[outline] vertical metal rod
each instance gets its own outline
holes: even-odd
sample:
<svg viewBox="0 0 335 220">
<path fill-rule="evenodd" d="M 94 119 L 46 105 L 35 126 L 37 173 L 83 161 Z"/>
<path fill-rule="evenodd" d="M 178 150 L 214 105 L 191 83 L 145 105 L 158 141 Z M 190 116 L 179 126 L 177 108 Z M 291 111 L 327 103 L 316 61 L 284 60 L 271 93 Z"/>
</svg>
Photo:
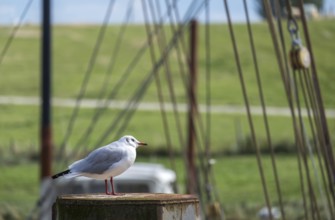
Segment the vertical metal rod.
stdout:
<svg viewBox="0 0 335 220">
<path fill-rule="evenodd" d="M 51 39 L 50 16 L 50 0 L 42 0 L 42 26 L 41 65 L 41 111 L 40 144 L 41 149 L 40 162 L 40 174 L 41 180 L 51 175 L 51 161 L 52 141 L 51 118 L 50 95 L 51 97 Z"/>
<path fill-rule="evenodd" d="M 197 70 L 197 23 L 194 19 L 190 23 L 190 51 L 189 68 L 190 72 L 189 89 L 189 102 L 188 125 L 188 142 L 187 149 L 188 169 L 187 192 L 191 194 L 195 194 L 197 190 L 196 166 L 195 163 L 195 143 L 196 137 L 195 122 L 196 110 L 197 106 L 196 99 L 196 92 Z"/>
</svg>

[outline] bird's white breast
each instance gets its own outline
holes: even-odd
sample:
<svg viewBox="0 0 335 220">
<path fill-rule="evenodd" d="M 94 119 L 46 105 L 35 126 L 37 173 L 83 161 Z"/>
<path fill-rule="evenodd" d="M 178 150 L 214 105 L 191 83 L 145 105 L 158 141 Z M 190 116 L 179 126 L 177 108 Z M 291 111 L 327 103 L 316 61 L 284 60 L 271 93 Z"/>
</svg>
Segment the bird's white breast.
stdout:
<svg viewBox="0 0 335 220">
<path fill-rule="evenodd" d="M 136 156 L 136 152 L 135 148 L 126 146 L 126 156 L 118 162 L 111 165 L 104 173 L 97 175 L 90 175 L 94 178 L 99 179 L 109 179 L 110 177 L 114 177 L 119 175 L 121 174 L 129 168 L 135 162 Z"/>
</svg>

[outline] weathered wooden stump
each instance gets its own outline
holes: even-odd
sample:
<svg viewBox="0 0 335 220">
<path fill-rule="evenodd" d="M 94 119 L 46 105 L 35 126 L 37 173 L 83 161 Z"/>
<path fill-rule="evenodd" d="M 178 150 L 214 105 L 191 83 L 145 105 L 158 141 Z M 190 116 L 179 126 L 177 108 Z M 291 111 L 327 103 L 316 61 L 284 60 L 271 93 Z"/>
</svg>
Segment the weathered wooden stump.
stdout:
<svg viewBox="0 0 335 220">
<path fill-rule="evenodd" d="M 200 219 L 199 201 L 194 195 L 172 194 L 159 194 L 137 193 L 131 193 L 118 196 L 112 196 L 100 194 L 65 195 L 59 196 L 56 201 L 53 208 L 53 220 L 77 220 L 98 219 L 135 220 L 169 220 L 167 219 L 189 220 Z"/>
</svg>

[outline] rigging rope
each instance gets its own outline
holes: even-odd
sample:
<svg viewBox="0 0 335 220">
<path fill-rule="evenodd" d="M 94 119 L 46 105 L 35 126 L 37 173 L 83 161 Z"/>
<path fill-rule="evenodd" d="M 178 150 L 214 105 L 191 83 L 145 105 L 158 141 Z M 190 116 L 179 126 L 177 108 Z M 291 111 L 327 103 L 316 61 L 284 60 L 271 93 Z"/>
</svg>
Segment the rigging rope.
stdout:
<svg viewBox="0 0 335 220">
<path fill-rule="evenodd" d="M 311 152 L 311 147 L 308 141 L 305 125 L 301 113 L 301 109 L 302 109 L 299 96 L 299 86 L 297 78 L 297 74 L 300 74 L 300 80 L 301 78 L 301 73 L 306 75 L 307 71 L 296 71 L 300 68 L 294 59 L 298 52 L 294 52 L 302 48 L 300 39 L 298 35 L 298 26 L 292 14 L 290 1 L 286 0 L 286 5 L 288 13 L 288 29 L 292 37 L 291 61 L 293 64 L 293 77 L 290 77 L 290 72 L 287 63 L 285 45 L 281 24 L 280 15 L 278 18 L 278 25 L 282 47 L 283 52 L 284 50 L 283 58 L 287 72 L 284 72 L 285 69 L 280 54 L 279 46 L 276 39 L 274 27 L 272 21 L 268 18 L 269 29 L 270 28 L 278 62 L 289 104 L 291 111 L 292 119 L 298 152 L 298 160 L 300 180 L 305 212 L 305 218 L 308 218 L 308 213 L 311 213 L 312 219 L 320 219 L 320 214 L 316 197 L 311 179 L 309 165 L 307 159 L 307 151 Z M 304 96 L 306 108 L 310 115 L 310 107 L 308 103 L 302 80 L 301 79 L 300 86 Z M 307 209 L 307 201 L 305 195 L 304 182 L 306 181 L 307 185 L 310 204 L 313 210 Z M 309 121 L 313 136 L 315 137 L 314 127 L 309 114 Z M 263 1 L 268 16 L 270 13 L 268 2 Z M 300 3 L 300 8 L 303 20 L 305 19 L 302 4 L 302 0 Z M 327 212 L 329 220 L 332 213 L 332 208 Z M 276 0 L 277 14 L 279 15 L 279 4 Z M 311 156 L 312 165 L 315 165 L 313 156 Z M 329 195 L 327 199 L 328 203 L 328 207 L 332 207 L 329 203 Z M 317 116 L 319 115 L 315 115 L 315 122 L 318 121 Z M 321 188 L 319 187 L 320 194 L 323 195 Z M 322 166 L 320 166 L 321 172 L 323 172 Z M 305 180 L 302 179 L 305 172 Z M 316 168 L 314 174 L 317 175 Z M 304 31 L 306 32 L 306 27 L 304 27 Z M 297 105 L 294 109 L 294 103 Z M 323 201 L 327 201 L 324 198 L 323 196 Z M 314 147 L 318 147 L 316 143 Z M 312 89 L 309 93 L 314 91 Z M 317 122 L 316 126 L 319 127 Z M 295 112 L 295 111 L 297 111 L 297 116 Z M 313 103 L 312 99 L 310 102 Z"/>
<path fill-rule="evenodd" d="M 179 39 L 181 47 L 179 47 L 179 43 L 178 43 L 176 48 L 177 54 L 180 73 L 183 80 L 184 88 L 187 89 L 190 81 L 186 76 L 186 72 L 188 71 L 184 70 L 189 68 L 187 66 L 186 69 L 184 63 L 183 65 L 182 59 L 183 61 L 185 56 L 185 63 L 189 63 L 190 61 L 190 55 L 186 50 L 184 35 L 182 35 Z M 179 125 L 178 131 L 179 139 L 181 139 L 181 146 L 185 146 L 182 151 L 183 152 L 184 152 L 183 156 L 186 158 L 186 146 L 182 133 L 180 129 L 181 126 Z M 174 10 L 177 24 L 181 23 L 179 14 L 178 9 L 176 4 L 174 4 L 176 8 L 176 10 Z M 201 162 L 202 174 L 207 173 L 205 172 L 204 171 L 204 164 L 201 158 L 202 153 L 201 152 L 198 154 Z M 177 121 L 178 124 L 180 124 L 180 120 L 179 118 L 180 117 L 176 118 L 178 116 L 177 111 L 177 106 L 175 103 L 175 117 Z M 198 178 L 196 178 L 197 184 L 200 188 L 201 182 L 200 184 L 201 180 Z M 186 159 L 185 158 L 185 166 L 187 170 L 189 166 Z M 199 149 L 199 144 L 201 143 L 198 139 L 198 137 L 196 137 L 198 145 L 197 146 Z M 171 29 L 174 30 L 175 28 L 172 21 Z M 200 192 L 199 188 L 195 190 L 198 191 L 200 197 L 202 196 Z M 202 202 L 201 204 L 203 208 L 204 203 Z M 186 89 L 185 94 L 187 91 Z"/>
<path fill-rule="evenodd" d="M 173 85 L 172 77 L 171 74 L 170 61 L 169 57 L 167 57 L 164 63 L 165 70 L 165 74 L 167 81 L 168 85 L 168 89 L 170 96 L 173 108 L 173 112 L 175 117 L 177 130 L 179 135 L 179 141 L 181 145 L 181 147 L 184 142 L 184 138 L 181 124 L 181 120 L 180 120 L 176 97 Z M 164 30 L 162 21 L 158 21 L 154 18 L 156 18 L 154 11 L 153 4 L 152 6 L 152 1 L 149 1 L 149 6 L 153 19 L 153 24 L 159 24 L 161 28 L 160 29 L 160 35 L 157 36 L 157 45 L 158 43 L 160 53 L 162 54 L 167 43 L 166 42 L 165 32 Z M 154 55 L 153 53 L 153 59 L 155 63 L 155 59 L 156 60 Z M 154 28 L 159 28 L 157 25 L 153 25 L 156 27 Z M 159 10 L 157 14 L 160 14 Z"/>
<path fill-rule="evenodd" d="M 160 107 L 165 135 L 167 146 L 169 153 L 169 157 L 172 169 L 176 171 L 176 167 L 174 159 L 174 155 L 172 147 L 172 143 L 169 126 L 167 116 L 167 114 L 165 110 L 164 97 L 163 98 L 162 88 L 159 75 L 157 70 L 154 75 L 155 75 L 155 79 L 156 87 L 157 92 L 160 105 Z M 152 42 L 152 38 L 150 34 L 151 33 L 150 26 L 148 19 L 148 15 L 147 8 L 146 4 L 144 0 L 142 0 L 142 8 L 145 20 L 145 24 L 148 40 L 148 41 Z M 150 53 L 152 64 L 153 65 L 155 65 L 156 61 L 156 59 L 155 52 L 153 47 L 154 46 L 150 47 Z M 174 185 L 174 189 L 178 191 L 178 188 L 175 180 Z M 153 16 L 153 24 L 157 22 L 155 16 Z M 159 28 L 163 30 L 163 27 L 162 26 Z M 152 11 L 152 6 L 150 8 Z M 149 4 L 151 5 L 151 1 Z M 156 30 L 156 26 L 155 24 L 155 28 Z"/>
<path fill-rule="evenodd" d="M 205 127 L 206 127 L 205 141 L 204 146 L 205 144 L 205 174 L 204 172 L 205 180 L 205 190 L 208 202 L 212 202 L 212 184 L 210 183 L 211 171 L 211 166 L 210 162 L 211 158 L 211 82 L 211 67 L 210 63 L 211 61 L 210 30 L 210 4 L 209 0 L 205 0 L 205 50 L 206 64 L 205 75 L 206 73 L 205 80 L 206 102 L 206 123 Z"/>
<path fill-rule="evenodd" d="M 313 136 L 318 138 L 314 138 L 314 143 L 316 150 L 319 162 L 319 164 L 322 176 L 325 189 L 327 191 L 326 195 L 330 213 L 331 213 L 332 218 L 335 218 L 334 215 L 334 207 L 331 202 L 330 197 L 330 196 L 334 197 L 332 191 L 331 193 L 332 187 L 327 187 L 327 181 L 326 174 L 324 172 L 324 167 L 328 168 L 326 163 L 322 163 L 321 155 L 322 157 L 323 155 L 326 159 L 324 148 L 320 145 L 324 145 L 323 141 L 322 143 L 323 138 L 319 136 L 322 133 L 321 128 L 321 123 L 318 116 L 319 115 L 318 110 L 316 106 L 316 98 L 314 93 L 313 92 L 311 79 L 309 70 L 308 70 L 303 74 L 304 78 L 304 82 L 306 86 L 307 91 L 310 104 L 314 117 L 315 128 L 313 129 L 314 125 L 312 128 Z M 331 176 L 327 175 L 327 178 L 331 178 Z M 312 120 L 311 115 L 310 117 L 309 116 L 311 122 Z M 312 122 L 309 123 L 312 124 Z M 329 183 L 330 179 L 328 181 Z"/>
<path fill-rule="evenodd" d="M 317 202 L 315 198 L 315 193 L 312 184 L 310 174 L 310 170 L 309 165 L 307 159 L 307 152 L 305 139 L 306 139 L 303 132 L 304 128 L 304 125 L 301 113 L 301 106 L 297 82 L 297 73 L 295 70 L 293 73 L 293 78 L 294 90 L 293 90 L 297 107 L 298 114 L 299 132 L 299 137 L 298 148 L 301 149 L 300 152 L 303 160 L 303 164 L 305 168 L 305 171 L 308 189 L 310 202 L 312 207 L 314 206 L 317 207 Z M 314 209 L 311 213 L 312 215 L 312 219 L 315 219 L 315 211 Z M 320 220 L 320 216 L 319 209 L 316 209 L 316 213 L 318 217 Z"/>
<path fill-rule="evenodd" d="M 257 56 L 256 52 L 256 48 L 254 43 L 253 34 L 250 22 L 249 14 L 246 0 L 243 0 L 244 7 L 247 23 L 247 24 L 249 39 L 252 55 L 257 82 L 257 86 L 259 91 L 259 96 L 261 103 L 263 115 L 263 117 L 266 133 L 267 141 L 268 147 L 269 145 L 271 159 L 273 172 L 275 180 L 275 184 L 279 201 L 279 204 L 281 212 L 281 216 L 283 220 L 285 220 L 286 219 L 285 214 L 281 188 L 280 186 L 279 177 L 277 169 L 272 141 L 271 135 L 270 128 L 267 115 L 266 106 L 264 95 L 262 87 L 262 83 L 259 69 Z"/>
<path fill-rule="evenodd" d="M 280 53 L 279 46 L 277 42 L 273 23 L 271 19 L 271 14 L 269 4 L 267 1 L 263 1 L 265 6 L 268 19 L 268 23 L 271 31 L 273 42 L 276 51 L 277 59 L 280 69 L 281 74 L 284 84 L 289 104 L 291 111 L 293 126 L 296 139 L 296 143 L 298 148 L 298 163 L 300 180 L 301 188 L 303 199 L 305 214 L 305 218 L 309 217 L 308 216 L 307 207 L 307 203 L 306 198 L 304 192 L 304 184 L 303 177 L 301 160 L 300 155 L 302 158 L 303 164 L 306 170 L 307 179 L 308 187 L 310 194 L 311 205 L 313 206 L 316 203 L 313 196 L 314 194 L 311 187 L 307 161 L 304 152 L 305 152 L 303 147 L 304 145 L 301 135 L 300 130 L 301 132 L 301 125 L 299 130 L 297 123 L 294 108 L 293 101 L 295 97 L 292 93 L 297 94 L 296 86 L 294 86 L 294 82 L 291 81 L 289 75 L 289 71 L 286 64 L 286 71 L 285 73 L 283 63 Z M 279 30 L 282 42 L 283 51 L 285 48 L 283 44 L 283 40 L 280 22 L 279 20 Z M 301 116 L 301 113 L 299 103 L 298 103 L 298 115 Z M 290 88 L 292 86 L 295 88 L 292 92 Z M 285 55 L 283 55 L 284 59 L 284 63 L 286 63 Z M 314 218 L 314 214 L 312 217 Z"/>
<path fill-rule="evenodd" d="M 132 10 L 133 10 L 133 0 L 129 1 L 129 2 L 127 11 L 124 20 L 123 24 L 118 34 L 108 67 L 105 73 L 105 77 L 103 81 L 103 84 L 99 93 L 98 99 L 101 100 L 106 96 L 107 90 L 111 79 L 110 79 L 114 69 L 116 62 L 118 53 L 119 55 L 120 47 L 122 44 L 123 37 L 130 20 Z M 101 107 L 101 103 L 98 103 L 89 125 L 83 134 L 78 140 L 74 146 L 74 148 L 78 148 L 78 146 L 83 146 L 85 142 L 89 139 L 94 130 L 96 124 L 98 123 L 99 119 L 103 112 Z M 126 81 L 127 77 L 121 77 L 114 87 L 114 91 L 116 91 L 120 88 L 122 83 Z M 110 95 L 104 100 L 103 107 L 105 110 L 108 105 L 108 99 L 111 99 L 115 97 L 115 95 Z M 116 94 L 116 92 L 112 92 L 111 94 Z M 128 74 L 125 75 L 128 76 Z"/>
<path fill-rule="evenodd" d="M 305 138 L 305 142 L 307 146 L 308 152 L 309 152 L 313 168 L 314 175 L 317 183 L 318 188 L 323 204 L 326 210 L 328 206 L 327 215 L 328 219 L 333 219 L 329 216 L 333 215 L 332 212 L 330 205 L 330 198 L 327 192 L 327 196 L 326 197 L 323 189 L 316 165 L 314 157 L 314 153 L 310 140 L 308 140 L 307 132 L 305 126 L 304 126 L 302 131 Z M 308 71 L 307 70 L 303 70 L 298 73 L 301 86 L 302 94 L 307 111 L 308 120 L 311 130 L 312 136 L 316 138 L 315 130 L 311 116 L 310 106 L 308 102 L 308 97 L 305 90 L 306 90 L 303 79 L 302 75 L 306 75 Z M 318 149 L 318 144 L 316 140 L 314 138 L 313 142 L 316 150 L 317 157 L 319 164 L 321 173 L 322 181 L 324 184 L 326 183 L 324 174 L 324 170 L 322 164 L 320 156 L 320 153 Z M 324 185 L 326 190 L 328 190 L 327 189 L 326 185 Z M 325 198 L 326 198 L 327 197 L 327 203 Z"/>
<path fill-rule="evenodd" d="M 143 95 L 149 85 L 153 79 L 153 75 L 155 71 L 158 71 L 160 67 L 164 64 L 164 61 L 171 51 L 175 46 L 179 38 L 183 33 L 186 25 L 193 16 L 197 15 L 202 8 L 204 4 L 197 4 L 196 7 L 192 3 L 185 14 L 183 25 L 180 25 L 178 29 L 174 34 L 168 44 L 164 51 L 164 52 L 148 75 L 145 79 L 142 84 L 142 90 L 141 88 L 134 93 L 138 95 L 137 99 L 134 95 L 133 97 L 127 106 L 125 111 L 129 111 L 128 115 L 125 116 L 128 116 L 124 119 L 124 123 L 118 131 L 118 134 L 123 132 L 127 125 L 131 119 L 138 105 L 138 101 Z M 105 139 L 115 126 L 111 125 L 106 131 L 101 140 L 99 143 Z M 119 118 L 124 117 L 126 113 L 120 113 L 121 117 L 117 117 Z M 116 120 L 119 121 L 119 119 Z"/>
<path fill-rule="evenodd" d="M 182 131 L 179 116 L 178 114 L 177 103 L 175 96 L 171 73 L 170 64 L 169 58 L 167 57 L 166 61 L 164 64 L 165 69 L 166 77 L 168 84 L 169 93 L 174 107 L 174 113 L 177 123 L 177 128 L 182 138 Z M 158 44 L 159 46 L 159 51 L 160 49 L 161 53 L 166 44 L 166 41 L 164 29 L 162 28 L 160 33 L 162 34 L 157 37 Z M 154 24 L 159 24 L 159 22 L 156 22 L 155 16 L 156 17 L 154 8 L 151 1 L 149 1 L 149 5 L 150 11 L 151 12 Z M 158 14 L 159 13 L 159 9 L 157 4 L 156 6 Z M 181 139 L 180 142 L 183 143 L 183 139 Z M 203 172 L 201 173 L 207 173 L 202 170 Z M 161 22 L 160 25 L 164 25 Z M 156 25 L 155 25 L 153 26 L 158 26 Z M 155 59 L 154 56 L 153 59 Z M 204 167 L 203 165 L 202 168 Z"/>
<path fill-rule="evenodd" d="M 93 123 L 97 123 L 99 116 L 103 114 L 109 105 L 111 101 L 111 99 L 115 97 L 117 94 L 119 90 L 135 68 L 142 57 L 143 57 L 146 50 L 150 45 L 146 41 L 143 46 L 139 49 L 135 56 L 127 67 L 123 74 L 122 73 L 122 77 L 110 93 L 109 95 L 102 106 L 101 105 L 99 109 L 97 109 L 96 114 L 92 120 L 91 119 L 91 124 Z M 77 156 L 79 153 L 79 151 L 75 149 L 78 148 L 83 147 L 84 151 L 89 146 L 81 146 L 77 145 L 73 150 L 72 153 L 69 158 L 73 158 L 74 152 L 77 152 Z M 167 13 L 161 16 L 161 20 L 164 21 L 166 16 L 170 14 L 171 12 L 172 7 L 168 7 L 167 12 Z M 153 32 L 151 32 L 150 35 L 156 35 L 157 31 Z M 98 146 L 100 145 L 96 145 L 94 146 Z"/>
<path fill-rule="evenodd" d="M 106 111 L 112 100 L 118 93 L 118 92 L 122 87 L 125 82 L 130 76 L 130 75 L 133 71 L 139 62 L 141 58 L 143 58 L 145 52 L 148 47 L 150 46 L 148 42 L 146 41 L 138 51 L 132 60 L 126 68 L 122 76 L 113 88 L 113 89 L 109 94 L 102 106 L 100 106 L 97 110 L 96 108 L 96 112 L 91 121 L 90 126 L 92 126 L 96 123 L 97 123 L 101 115 Z M 88 146 L 82 146 L 78 145 L 73 149 L 72 153 L 69 158 L 73 157 L 75 153 L 77 156 L 79 153 L 79 151 L 75 149 L 82 148 L 84 152 L 86 150 Z M 153 32 L 149 34 L 151 35 L 155 35 L 158 33 L 154 32 Z M 162 19 L 164 19 L 166 15 L 162 15 Z M 93 146 L 100 146 L 97 144 Z"/>
<path fill-rule="evenodd" d="M 60 147 L 58 155 L 60 156 L 64 155 L 65 152 L 64 152 L 69 139 L 72 134 L 73 128 L 80 109 L 81 102 L 86 92 L 86 91 L 94 65 L 95 65 L 96 59 L 100 50 L 102 42 L 104 38 L 105 34 L 112 12 L 115 0 L 110 0 L 107 9 L 103 22 L 103 24 L 100 29 L 99 32 L 95 45 L 88 64 L 80 89 L 79 93 L 76 100 L 76 104 L 74 108 L 66 130 L 65 136 Z"/>
<path fill-rule="evenodd" d="M 282 6 L 280 5 L 278 0 L 276 0 L 275 3 L 275 11 L 277 18 L 277 24 L 281 46 L 282 52 L 282 58 L 284 63 L 284 67 L 286 71 L 282 72 L 281 70 L 281 73 L 283 81 L 289 104 L 292 117 L 295 117 L 294 111 L 294 106 L 292 98 L 292 91 L 291 87 L 294 87 L 292 80 L 290 76 L 290 71 L 288 62 L 287 57 L 286 45 L 282 26 L 281 17 L 281 10 Z M 301 192 L 303 199 L 304 209 L 306 217 L 307 219 L 307 204 L 305 195 L 304 190 L 305 186 L 304 185 L 301 160 L 299 154 L 297 158 L 298 160 L 299 179 L 301 187 Z M 294 25 L 294 28 L 298 28 L 296 24 L 296 22 L 292 22 L 289 19 L 288 24 L 288 28 L 291 32 L 292 25 Z M 296 129 L 297 125 L 296 124 L 295 118 L 293 120 L 293 125 L 295 129 Z M 285 5 L 290 8 L 286 10 L 290 12 L 291 10 L 290 3 Z M 295 131 L 295 135 L 297 138 L 297 130 L 294 130 Z M 297 141 L 296 141 L 296 145 L 297 145 L 301 142 Z M 278 52 L 280 53 L 279 49 L 279 45 L 278 48 Z M 293 18 L 294 17 L 290 16 L 289 17 L 293 19 Z M 298 146 L 298 152 L 300 148 Z"/>
<path fill-rule="evenodd" d="M 207 218 L 210 219 L 210 215 L 223 219 L 222 208 L 223 206 L 221 197 L 217 189 L 217 184 L 216 177 L 212 169 L 213 164 L 212 160 L 211 149 L 211 129 L 212 125 L 211 112 L 211 101 L 212 97 L 211 90 L 211 81 L 212 77 L 211 64 L 211 39 L 210 16 L 210 0 L 205 0 L 205 37 L 205 55 L 206 59 L 205 80 L 206 102 L 206 126 L 205 124 L 206 131 L 204 143 L 205 149 L 204 151 L 205 155 L 204 179 L 206 197 L 207 199 L 207 203 L 213 207 L 217 204 L 219 205 L 219 210 L 216 210 L 216 213 L 207 213 Z"/>
<path fill-rule="evenodd" d="M 1 51 L 0 58 L 0 67 L 1 65 L 3 60 L 12 42 L 15 37 L 17 32 L 21 26 L 23 21 L 33 2 L 33 0 L 28 0 L 26 5 L 25 5 L 24 9 L 19 18 L 19 20 L 17 24 L 15 25 L 10 34 L 10 35 Z"/>
<path fill-rule="evenodd" d="M 238 74 L 243 95 L 244 104 L 246 108 L 248 120 L 252 138 L 252 143 L 256 151 L 256 153 L 257 163 L 261 180 L 264 197 L 268 211 L 268 213 L 272 213 L 271 210 L 271 203 L 269 197 L 267 186 L 265 179 L 265 176 L 262 164 L 262 160 L 261 158 L 259 146 L 257 141 L 256 136 L 255 130 L 251 114 L 249 102 L 246 88 L 242 69 L 236 41 L 232 24 L 230 16 L 230 12 L 228 8 L 228 4 L 227 0 L 224 0 L 224 4 L 226 13 L 230 36 L 234 52 L 234 55 Z M 270 215 L 269 216 L 271 220 L 272 220 L 274 216 Z"/>
<path fill-rule="evenodd" d="M 183 82 L 185 86 L 185 93 L 186 91 L 186 85 L 188 85 L 188 79 L 185 68 L 187 69 L 184 64 L 188 62 L 189 58 L 189 54 L 187 52 L 186 45 L 184 37 L 186 35 L 181 35 L 178 41 L 177 40 L 176 48 L 177 58 L 180 72 Z M 180 18 L 178 6 L 176 3 L 176 0 L 172 0 L 171 6 L 175 10 L 171 11 L 173 12 L 170 17 L 170 26 L 172 33 L 176 32 L 178 25 L 179 25 L 183 22 Z M 168 1 L 164 1 L 167 3 L 168 5 Z M 175 17 L 175 19 L 172 18 Z"/>
<path fill-rule="evenodd" d="M 322 133 L 319 135 L 322 137 L 321 142 L 325 148 L 325 162 L 327 163 L 327 167 L 329 167 L 329 186 L 331 190 L 333 201 L 335 204 L 335 194 L 334 190 L 335 174 L 335 164 L 334 155 L 329 133 L 328 126 L 323 103 L 323 99 L 321 94 L 315 61 L 308 30 L 304 7 L 303 6 L 303 1 L 299 0 L 299 8 L 301 12 L 302 16 L 302 23 L 306 44 L 310 55 L 311 63 L 311 70 L 313 86 L 316 97 L 317 104 L 319 113 L 319 117 L 321 122 L 321 127 Z"/>
<path fill-rule="evenodd" d="M 307 160 L 305 152 L 306 152 L 302 131 L 301 116 L 301 108 L 297 98 L 297 86 L 294 79 L 290 75 L 290 71 L 287 59 L 287 55 L 283 33 L 282 28 L 280 16 L 280 6 L 277 0 L 276 7 L 277 5 L 278 27 L 279 35 L 282 48 L 284 64 L 285 66 L 286 72 L 282 72 L 283 82 L 285 84 L 286 92 L 290 107 L 291 111 L 292 119 L 296 140 L 296 144 L 298 151 L 298 164 L 301 188 L 301 192 L 304 204 L 305 218 L 308 218 L 308 214 L 307 201 L 305 193 L 305 184 L 304 180 L 303 167 L 305 168 L 305 173 L 309 191 L 310 195 L 309 200 L 310 198 L 311 205 L 315 205 L 315 200 L 313 188 L 311 186 L 311 182 Z M 289 15 L 288 25 L 288 29 L 291 34 L 297 34 L 298 28 L 297 24 L 292 15 Z M 294 103 L 297 103 L 298 118 L 296 118 Z M 291 7 L 289 2 L 285 6 Z M 286 9 L 290 13 L 291 9 Z M 314 218 L 314 214 L 312 217 Z"/>
<path fill-rule="evenodd" d="M 263 0 L 264 7 L 267 19 L 268 25 L 270 31 L 273 44 L 278 65 L 284 86 L 285 91 L 289 106 L 292 118 L 292 122 L 293 126 L 294 134 L 296 138 L 295 143 L 299 152 L 301 144 L 299 136 L 300 137 L 297 126 L 295 113 L 293 105 L 292 96 L 291 94 L 292 92 L 290 88 L 291 82 L 288 78 L 288 72 L 287 65 L 285 65 L 286 59 L 282 57 L 276 33 L 274 24 L 273 23 L 271 11 L 269 1 Z M 303 200 L 305 219 L 307 219 L 307 204 L 305 194 L 302 168 L 301 159 L 300 157 L 301 153 L 297 153 L 299 175 L 300 187 Z"/>
</svg>

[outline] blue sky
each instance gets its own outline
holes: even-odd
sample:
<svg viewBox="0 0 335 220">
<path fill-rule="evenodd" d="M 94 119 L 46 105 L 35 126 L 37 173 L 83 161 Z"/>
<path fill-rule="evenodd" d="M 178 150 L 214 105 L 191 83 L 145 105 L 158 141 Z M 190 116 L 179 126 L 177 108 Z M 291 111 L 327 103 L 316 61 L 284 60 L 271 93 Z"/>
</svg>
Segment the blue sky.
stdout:
<svg viewBox="0 0 335 220">
<path fill-rule="evenodd" d="M 109 0 L 51 0 L 53 7 L 52 13 L 53 17 L 53 22 L 59 24 L 101 23 L 107 8 Z M 0 24 L 15 24 L 18 20 L 24 8 L 29 0 L 0 0 Z M 123 21 L 128 5 L 128 1 L 134 1 L 133 8 L 133 12 L 131 18 L 132 22 L 141 23 L 143 20 L 141 4 L 141 0 L 116 0 L 114 5 L 113 12 L 111 19 L 111 23 L 119 23 Z M 225 15 L 222 0 L 211 0 L 210 3 L 210 18 L 212 22 L 225 22 Z M 41 15 L 40 12 L 40 4 L 41 0 L 32 0 L 33 2 L 24 20 L 25 23 L 39 23 Z M 229 3 L 231 13 L 234 21 L 240 22 L 245 20 L 242 2 L 242 0 L 230 0 Z M 250 12 L 250 16 L 253 21 L 259 21 L 260 19 L 256 13 L 255 10 L 254 0 L 248 0 Z M 183 15 L 188 7 L 192 0 L 179 0 L 178 6 L 180 11 L 180 14 Z M 325 0 L 325 5 L 327 9 L 335 7 L 335 0 Z M 163 7 L 165 1 L 160 0 L 161 6 Z M 199 19 L 203 19 L 204 15 L 200 15 Z M 196 0 L 192 2 L 197 2 Z"/>
</svg>

